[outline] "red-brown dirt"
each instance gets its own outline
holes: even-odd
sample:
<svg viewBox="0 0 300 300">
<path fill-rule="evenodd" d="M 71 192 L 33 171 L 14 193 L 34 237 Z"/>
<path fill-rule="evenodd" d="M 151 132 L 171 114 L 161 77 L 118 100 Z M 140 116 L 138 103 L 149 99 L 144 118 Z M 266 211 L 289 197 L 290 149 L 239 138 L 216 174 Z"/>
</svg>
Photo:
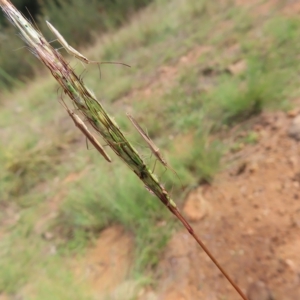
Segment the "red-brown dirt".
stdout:
<svg viewBox="0 0 300 300">
<path fill-rule="evenodd" d="M 103 230 L 93 247 L 86 253 L 85 258 L 78 263 L 76 261 L 75 273 L 80 281 L 84 281 L 89 283 L 97 298 L 106 294 L 110 294 L 115 289 L 121 285 L 127 278 L 132 264 L 132 257 L 133 245 L 132 238 L 119 226 L 115 226 Z"/>
<path fill-rule="evenodd" d="M 192 192 L 185 208 L 186 216 L 195 221 L 195 215 L 200 217 L 198 221 L 193 223 L 195 230 L 218 260 L 245 292 L 252 282 L 260 280 L 266 284 L 277 299 L 300 299 L 300 189 L 299 179 L 300 163 L 299 155 L 300 151 L 299 143 L 286 134 L 292 120 L 284 113 L 262 114 L 256 121 L 253 127 L 259 135 L 259 142 L 255 145 L 246 147 L 239 152 L 239 157 L 231 168 L 216 177 L 214 184 L 205 188 L 201 187 Z M 240 299 L 233 289 L 203 252 L 199 248 L 186 231 L 183 230 L 172 237 L 159 268 L 161 272 L 160 289 L 160 299 Z"/>
</svg>

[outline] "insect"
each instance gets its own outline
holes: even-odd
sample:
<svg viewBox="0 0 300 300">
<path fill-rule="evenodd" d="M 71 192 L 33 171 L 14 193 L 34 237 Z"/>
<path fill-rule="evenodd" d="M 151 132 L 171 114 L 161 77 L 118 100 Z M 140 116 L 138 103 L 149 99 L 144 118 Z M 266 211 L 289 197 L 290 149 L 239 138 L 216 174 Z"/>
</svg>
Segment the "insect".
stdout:
<svg viewBox="0 0 300 300">
<path fill-rule="evenodd" d="M 68 53 L 81 61 L 86 64 L 118 64 L 130 67 L 130 66 L 124 63 L 116 62 L 104 62 L 92 61 L 87 58 L 84 56 L 78 51 L 68 44 L 66 40 L 64 38 L 54 26 L 48 21 L 46 21 L 46 23 L 48 27 L 56 37 L 59 42 L 65 49 Z"/>
<path fill-rule="evenodd" d="M 127 116 L 139 133 L 149 146 L 152 152 L 155 156 L 165 167 L 170 169 L 178 176 L 174 169 L 169 166 L 166 161 L 162 156 L 159 150 L 159 149 L 149 137 L 146 133 L 141 127 L 135 119 L 128 113 L 126 113 Z"/>
<path fill-rule="evenodd" d="M 93 145 L 104 158 L 109 162 L 111 162 L 111 158 L 109 156 L 105 151 L 101 145 L 94 136 L 88 129 L 85 124 L 78 115 L 77 115 L 67 107 L 65 103 L 63 103 L 63 105 L 74 122 L 75 126 L 79 128 L 80 130 Z"/>
</svg>

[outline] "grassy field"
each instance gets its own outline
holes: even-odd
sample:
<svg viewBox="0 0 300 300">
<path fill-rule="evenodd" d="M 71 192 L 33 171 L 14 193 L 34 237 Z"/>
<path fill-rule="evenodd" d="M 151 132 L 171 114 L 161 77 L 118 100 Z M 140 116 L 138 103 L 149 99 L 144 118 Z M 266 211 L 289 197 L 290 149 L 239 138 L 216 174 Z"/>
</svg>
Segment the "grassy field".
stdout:
<svg viewBox="0 0 300 300">
<path fill-rule="evenodd" d="M 225 166 L 220 163 L 222 155 L 238 146 L 223 144 L 221 138 L 229 128 L 246 120 L 266 109 L 286 109 L 299 93 L 297 73 L 300 47 L 300 21 L 296 18 L 280 16 L 274 11 L 266 17 L 256 16 L 248 9 L 234 5 L 229 1 L 216 4 L 207 0 L 165 1 L 161 0 L 154 3 L 132 18 L 129 24 L 114 33 L 99 38 L 95 47 L 81 51 L 91 59 L 120 61 L 132 65 L 131 69 L 119 66 L 105 65 L 101 67 L 101 80 L 96 66 L 90 66 L 84 71 L 80 63 L 71 60 L 100 100 L 144 156 L 150 166 L 154 166 L 155 160 L 126 117 L 127 110 L 134 115 L 153 138 L 179 176 L 180 182 L 172 172 L 166 171 L 156 163 L 156 171 L 168 190 L 172 190 L 178 205 L 182 204 L 186 190 L 202 182 L 210 182 L 217 171 Z M 89 145 L 90 150 L 86 150 L 85 141 L 57 100 L 61 93 L 53 79 L 46 74 L 46 70 L 37 70 L 38 78 L 12 93 L 1 93 L 0 128 L 0 163 L 2 167 L 0 175 L 0 295 L 24 295 L 25 299 L 93 299 L 93 294 L 84 282 L 78 284 L 70 266 L 71 261 L 83 255 L 102 229 L 112 224 L 120 224 L 135 237 L 135 262 L 132 273 L 133 279 L 148 278 L 147 282 L 155 281 L 153 272 L 170 235 L 179 227 L 175 221 L 156 199 L 147 192 L 136 177 L 124 167 L 112 153 L 113 163 L 108 165 Z M 250 135 L 240 142 L 249 143 L 255 142 L 255 135 Z M 158 228 L 157 223 L 166 219 L 166 225 Z"/>
</svg>

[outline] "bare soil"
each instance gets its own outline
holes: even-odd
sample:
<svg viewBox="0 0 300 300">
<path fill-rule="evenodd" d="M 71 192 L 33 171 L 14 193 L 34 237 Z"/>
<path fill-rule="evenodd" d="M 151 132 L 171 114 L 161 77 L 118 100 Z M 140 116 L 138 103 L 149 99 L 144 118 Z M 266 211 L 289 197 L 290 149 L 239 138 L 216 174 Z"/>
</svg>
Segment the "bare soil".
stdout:
<svg viewBox="0 0 300 300">
<path fill-rule="evenodd" d="M 193 224 L 196 231 L 208 247 L 243 290 L 247 292 L 252 282 L 263 281 L 271 291 L 275 299 L 300 299 L 300 188 L 299 180 L 300 162 L 299 157 L 300 151 L 299 142 L 288 136 L 287 132 L 292 121 L 290 117 L 282 112 L 261 115 L 255 122 L 252 127 L 259 135 L 259 141 L 256 145 L 244 147 L 238 154 L 239 156 L 229 169 L 218 175 L 213 185 L 208 187 L 200 187 L 192 192 L 184 210 L 186 216 L 191 220 L 200 219 Z M 172 237 L 159 268 L 162 272 L 160 281 L 161 299 L 240 299 L 216 268 L 192 240 L 187 232 L 183 230 Z"/>
<path fill-rule="evenodd" d="M 111 294 L 111 292 L 120 286 L 128 277 L 132 263 L 133 243 L 132 237 L 128 234 L 126 234 L 123 228 L 119 226 L 113 226 L 102 231 L 98 239 L 80 262 L 76 261 L 75 272 L 80 281 L 84 281 L 87 282 L 98 297 L 97 298 L 107 294 Z"/>
</svg>

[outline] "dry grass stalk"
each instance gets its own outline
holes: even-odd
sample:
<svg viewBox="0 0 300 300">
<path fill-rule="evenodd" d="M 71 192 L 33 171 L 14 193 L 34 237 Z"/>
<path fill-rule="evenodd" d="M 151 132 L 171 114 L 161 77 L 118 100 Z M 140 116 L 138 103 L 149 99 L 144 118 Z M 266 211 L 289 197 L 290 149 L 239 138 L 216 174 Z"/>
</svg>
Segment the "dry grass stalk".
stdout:
<svg viewBox="0 0 300 300">
<path fill-rule="evenodd" d="M 224 270 L 202 242 L 188 223 L 181 214 L 176 205 L 167 192 L 153 173 L 145 164 L 143 160 L 137 151 L 126 138 L 116 123 L 106 112 L 101 104 L 74 72 L 74 71 L 60 54 L 50 45 L 39 31 L 33 27 L 13 5 L 9 0 L 0 0 L 0 6 L 10 22 L 20 30 L 22 38 L 28 45 L 31 52 L 39 59 L 43 62 L 74 103 L 95 129 L 104 139 L 111 148 L 139 178 L 149 190 L 153 192 L 160 200 L 182 223 L 231 284 L 244 300 L 248 300 L 243 293 Z"/>
</svg>

